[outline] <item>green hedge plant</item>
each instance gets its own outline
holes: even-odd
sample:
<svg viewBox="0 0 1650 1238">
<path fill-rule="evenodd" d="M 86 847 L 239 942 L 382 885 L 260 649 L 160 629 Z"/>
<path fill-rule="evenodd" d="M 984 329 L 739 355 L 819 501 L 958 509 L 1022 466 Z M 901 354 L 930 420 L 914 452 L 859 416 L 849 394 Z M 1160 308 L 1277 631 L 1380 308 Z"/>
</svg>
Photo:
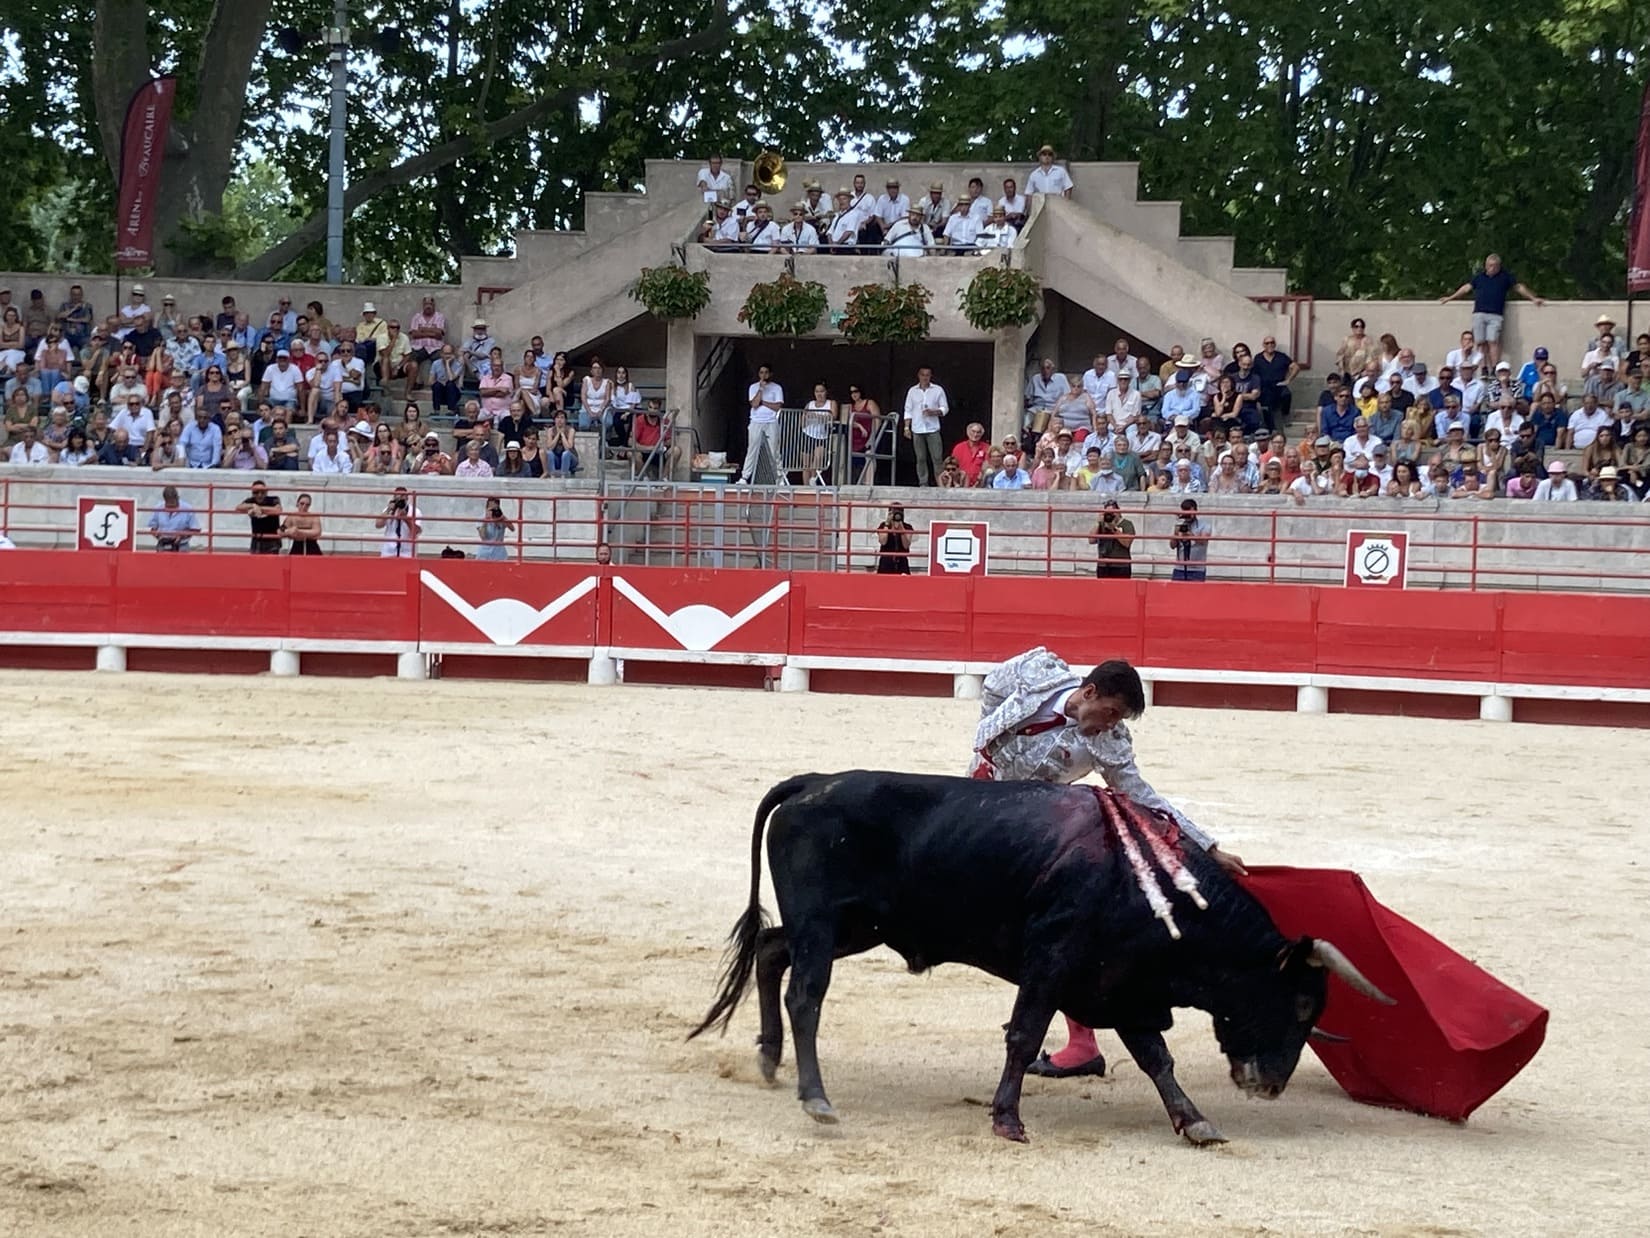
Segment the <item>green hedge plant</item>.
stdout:
<svg viewBox="0 0 1650 1238">
<path fill-rule="evenodd" d="M 967 321 L 978 330 L 990 331 L 1027 325 L 1035 320 L 1040 293 L 1039 280 L 1025 269 L 991 266 L 978 271 L 960 295 L 961 309 Z"/>
<path fill-rule="evenodd" d="M 919 283 L 899 285 L 869 284 L 854 287 L 850 293 L 841 327 L 844 337 L 857 344 L 920 342 L 928 337 L 933 318 L 926 308 L 932 298 L 931 291 Z"/>
<path fill-rule="evenodd" d="M 815 329 L 828 306 L 825 287 L 817 281 L 799 281 L 786 272 L 774 281 L 754 284 L 737 318 L 762 336 L 803 335 Z"/>
<path fill-rule="evenodd" d="M 662 320 L 693 319 L 708 305 L 711 296 L 709 272 L 691 272 L 682 266 L 670 265 L 656 268 L 643 268 L 630 293 L 631 298 L 642 304 L 651 315 Z"/>
</svg>

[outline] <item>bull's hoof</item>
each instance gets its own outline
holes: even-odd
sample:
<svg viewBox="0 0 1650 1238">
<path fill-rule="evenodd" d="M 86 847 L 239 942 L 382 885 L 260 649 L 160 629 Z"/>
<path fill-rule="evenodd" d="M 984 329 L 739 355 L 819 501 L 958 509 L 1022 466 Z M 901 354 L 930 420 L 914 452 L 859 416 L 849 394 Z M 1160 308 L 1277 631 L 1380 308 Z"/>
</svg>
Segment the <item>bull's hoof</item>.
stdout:
<svg viewBox="0 0 1650 1238">
<path fill-rule="evenodd" d="M 993 1119 L 992 1125 L 993 1135 L 1015 1142 L 1024 1144 L 1029 1142 L 1025 1127 L 1018 1117 L 1001 1117 Z"/>
<path fill-rule="evenodd" d="M 1187 1125 L 1180 1133 L 1184 1138 L 1194 1146 L 1209 1146 L 1227 1143 L 1226 1139 L 1213 1124 L 1206 1120 L 1201 1120 Z"/>
<path fill-rule="evenodd" d="M 804 1099 L 802 1106 L 805 1113 L 816 1122 L 823 1124 L 836 1124 L 839 1120 L 837 1113 L 827 1100 L 822 1097 Z"/>
<path fill-rule="evenodd" d="M 775 1084 L 780 1059 L 778 1053 L 771 1053 L 765 1050 L 759 1050 L 758 1057 L 758 1065 L 761 1076 L 764 1082 L 769 1085 Z"/>
</svg>

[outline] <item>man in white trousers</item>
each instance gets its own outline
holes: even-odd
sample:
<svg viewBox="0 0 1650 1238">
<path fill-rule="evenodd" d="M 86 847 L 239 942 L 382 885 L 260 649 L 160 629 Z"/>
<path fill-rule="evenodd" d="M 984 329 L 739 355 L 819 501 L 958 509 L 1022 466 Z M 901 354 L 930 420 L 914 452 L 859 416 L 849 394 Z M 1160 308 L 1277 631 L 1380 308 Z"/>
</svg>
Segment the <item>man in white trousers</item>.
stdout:
<svg viewBox="0 0 1650 1238">
<path fill-rule="evenodd" d="M 757 378 L 748 389 L 750 415 L 747 453 L 736 484 L 750 484 L 755 477 L 763 443 L 766 443 L 776 472 L 780 467 L 779 412 L 783 404 L 784 395 L 780 385 L 772 381 L 770 367 L 763 365 L 758 368 Z"/>
<path fill-rule="evenodd" d="M 1221 850 L 1215 840 L 1155 791 L 1136 767 L 1131 737 L 1123 720 L 1138 718 L 1145 710 L 1144 690 L 1138 674 L 1126 660 L 1104 661 L 1084 678 L 1046 648 L 1039 647 L 1002 663 L 985 677 L 969 777 L 993 780 L 1034 780 L 1071 783 L 1097 771 L 1108 786 L 1143 807 L 1170 816 L 1190 842 L 1202 848 L 1227 871 L 1243 873 L 1242 860 Z M 1031 1073 L 1052 1077 L 1104 1074 L 1105 1064 L 1092 1030 L 1068 1019 L 1068 1044 L 1055 1055 L 1044 1053 L 1028 1068 Z"/>
</svg>

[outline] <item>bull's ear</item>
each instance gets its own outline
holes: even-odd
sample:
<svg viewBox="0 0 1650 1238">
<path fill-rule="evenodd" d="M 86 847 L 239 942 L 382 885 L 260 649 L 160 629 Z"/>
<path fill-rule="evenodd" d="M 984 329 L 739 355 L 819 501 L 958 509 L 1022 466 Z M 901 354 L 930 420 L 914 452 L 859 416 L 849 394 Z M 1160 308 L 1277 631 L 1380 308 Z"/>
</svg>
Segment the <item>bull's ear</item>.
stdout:
<svg viewBox="0 0 1650 1238">
<path fill-rule="evenodd" d="M 1315 944 L 1313 938 L 1304 936 L 1288 944 L 1279 950 L 1276 959 L 1277 970 L 1282 972 L 1294 967 L 1306 966 L 1311 957 Z"/>
</svg>

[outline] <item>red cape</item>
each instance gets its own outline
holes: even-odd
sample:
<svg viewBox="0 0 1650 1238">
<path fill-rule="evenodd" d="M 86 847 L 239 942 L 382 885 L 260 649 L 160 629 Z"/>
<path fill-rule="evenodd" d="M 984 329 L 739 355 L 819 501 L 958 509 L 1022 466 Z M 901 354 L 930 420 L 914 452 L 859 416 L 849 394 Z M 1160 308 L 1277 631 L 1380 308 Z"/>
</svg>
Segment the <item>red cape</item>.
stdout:
<svg viewBox="0 0 1650 1238">
<path fill-rule="evenodd" d="M 1338 946 L 1364 975 L 1397 1003 L 1389 1008 L 1363 997 L 1332 976 L 1327 1007 L 1318 1024 L 1323 1030 L 1351 1038 L 1349 1044 L 1309 1042 L 1335 1080 L 1354 1100 L 1460 1121 L 1512 1079 L 1542 1046 L 1549 1013 L 1376 900 L 1356 873 L 1344 870 L 1279 867 L 1253 867 L 1241 883 L 1262 903 L 1284 935 L 1323 937 Z"/>
</svg>

